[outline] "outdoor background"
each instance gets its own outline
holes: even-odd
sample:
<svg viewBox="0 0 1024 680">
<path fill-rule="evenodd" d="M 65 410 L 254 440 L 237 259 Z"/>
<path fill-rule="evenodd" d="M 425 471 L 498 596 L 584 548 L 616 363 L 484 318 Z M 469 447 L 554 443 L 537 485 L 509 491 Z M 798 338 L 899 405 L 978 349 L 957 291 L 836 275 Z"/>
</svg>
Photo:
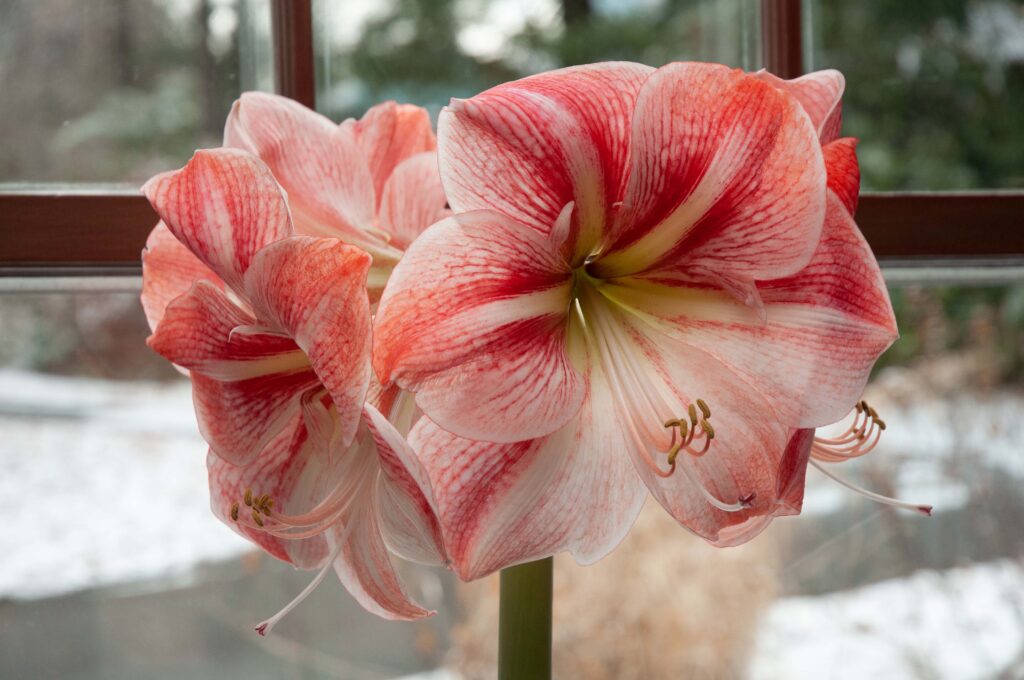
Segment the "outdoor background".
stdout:
<svg viewBox="0 0 1024 680">
<path fill-rule="evenodd" d="M 1024 678 L 1024 279 L 1011 273 L 965 281 L 942 271 L 888 272 L 902 337 L 880 362 L 867 396 L 890 425 L 878 450 L 842 472 L 881 492 L 936 505 L 930 521 L 866 502 L 810 471 L 804 516 L 780 521 L 751 545 L 720 552 L 685 533 L 652 502 L 624 546 L 595 567 L 581 568 L 562 558 L 556 569 L 556 673 L 563 678 L 749 678 L 753 680 L 840 678 Z M 207 506 L 204 447 L 196 432 L 187 383 L 144 345 L 147 330 L 135 290 L 21 293 L 0 282 L 0 505 L 7 523 L 0 535 L 0 678 L 389 678 L 443 667 L 466 678 L 488 678 L 495 654 L 496 578 L 461 586 L 440 570 L 410 570 L 410 578 L 438 618 L 415 624 L 389 624 L 362 612 L 332 578 L 265 640 L 248 630 L 298 593 L 309 577 L 258 554 L 212 517 Z M 255 0 L 1 0 L 0 5 L 0 189 L 83 182 L 134 187 L 156 172 L 181 166 L 197 147 L 217 146 L 230 103 L 244 89 L 272 89 L 268 2 Z M 323 0 L 315 4 L 319 110 L 336 120 L 358 115 L 383 98 L 420 104 L 437 113 L 450 97 L 471 95 L 498 82 L 563 65 L 611 59 L 661 63 L 698 58 L 753 69 L 761 67 L 757 6 L 752 0 Z M 1001 0 L 825 0 L 805 3 L 807 68 L 838 68 L 847 76 L 843 133 L 858 137 L 865 190 L 1023 189 L 1024 185 L 1024 2 Z"/>
</svg>

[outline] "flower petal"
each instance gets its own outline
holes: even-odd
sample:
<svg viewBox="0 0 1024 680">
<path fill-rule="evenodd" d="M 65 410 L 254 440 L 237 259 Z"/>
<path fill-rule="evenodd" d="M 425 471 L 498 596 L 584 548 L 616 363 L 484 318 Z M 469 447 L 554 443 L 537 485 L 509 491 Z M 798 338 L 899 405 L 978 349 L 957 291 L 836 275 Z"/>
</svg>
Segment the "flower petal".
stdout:
<svg viewBox="0 0 1024 680">
<path fill-rule="evenodd" d="M 751 388 L 773 404 L 783 421 L 794 427 L 815 427 L 840 420 L 859 399 L 876 358 L 897 338 L 895 320 L 881 273 L 867 243 L 837 197 L 830 192 L 828 213 L 824 233 L 811 261 L 800 272 L 788 277 L 756 284 L 763 306 L 763 317 L 736 303 L 726 295 L 709 288 L 679 287 L 672 280 L 622 280 L 604 291 L 623 305 L 656 319 L 655 323 L 683 342 L 715 358 L 747 381 Z"/>
<path fill-rule="evenodd" d="M 351 126 L 337 126 L 325 117 L 289 98 L 266 93 L 250 92 L 242 95 L 232 108 L 225 130 L 225 145 L 248 150 L 265 162 L 287 193 L 297 233 L 306 235 L 335 237 L 373 252 L 386 252 L 389 257 L 398 258 L 373 230 L 375 219 L 374 179 L 364 153 Z"/>
<path fill-rule="evenodd" d="M 374 368 L 385 386 L 393 382 L 416 393 L 417 404 L 439 425 L 463 436 L 492 441 L 514 441 L 548 434 L 564 424 L 578 409 L 585 388 L 566 351 L 565 320 L 571 293 L 571 274 L 544 236 L 495 212 L 480 211 L 458 215 L 435 224 L 413 243 L 393 273 L 379 306 L 374 327 Z"/>
<path fill-rule="evenodd" d="M 340 553 L 334 563 L 335 571 L 350 594 L 368 611 L 388 620 L 412 620 L 429 616 L 435 613 L 416 604 L 406 592 L 392 564 L 391 557 L 382 538 L 380 522 L 374 507 L 377 490 L 371 487 L 353 506 L 352 512 L 345 517 L 345 526 L 336 530 L 340 537 L 334 540 L 344 540 Z"/>
<path fill-rule="evenodd" d="M 653 71 L 650 67 L 626 62 L 612 62 L 561 69 L 501 85 L 465 101 L 455 100 L 442 112 L 438 122 L 439 156 L 442 178 L 452 208 L 457 212 L 492 208 L 547 234 L 567 203 L 576 202 L 577 252 L 586 251 L 594 244 L 616 201 L 621 200 L 629 148 L 629 123 L 636 96 L 645 78 Z"/>
<path fill-rule="evenodd" d="M 798 513 L 803 486 L 797 483 L 804 473 L 807 450 L 793 451 L 789 446 L 792 430 L 781 423 L 774 407 L 748 383 L 710 355 L 690 347 L 627 313 L 606 304 L 584 304 L 584 312 L 599 343 L 601 359 L 608 373 L 615 402 L 614 410 L 629 436 L 626 447 L 638 473 L 656 499 L 681 524 L 712 543 L 720 542 L 726 528 L 743 525 L 753 518 Z M 696 453 L 680 451 L 673 469 L 668 465 L 670 446 L 677 440 L 673 428 L 664 426 L 669 419 L 687 419 L 689 409 L 700 397 L 709 407 L 714 433 L 706 452 L 701 453 L 705 440 L 699 435 L 692 446 Z M 734 503 L 738 508 L 729 512 L 723 507 Z"/>
<path fill-rule="evenodd" d="M 320 385 L 303 352 L 289 338 L 256 329 L 253 318 L 233 304 L 220 289 L 205 281 L 199 281 L 190 292 L 175 299 L 167 308 L 164 318 L 147 342 L 153 349 L 172 362 L 190 370 L 199 429 L 215 453 L 235 464 L 247 462 L 259 453 L 298 410 L 300 394 Z"/>
<path fill-rule="evenodd" d="M 151 330 L 155 330 L 164 313 L 167 306 L 173 299 L 188 292 L 196 281 L 201 279 L 208 281 L 219 288 L 223 288 L 223 282 L 168 230 L 164 222 L 160 221 L 149 235 L 142 256 L 143 280 L 141 302 Z"/>
<path fill-rule="evenodd" d="M 631 173 L 623 204 L 603 255 L 591 268 L 598 276 L 619 276 L 669 267 L 682 268 L 700 266 L 726 278 L 749 279 L 774 278 L 791 274 L 807 263 L 819 238 L 824 215 L 826 177 L 819 142 L 808 119 L 793 98 L 758 79 L 720 65 L 676 62 L 658 70 L 646 81 L 637 100 L 632 129 Z"/>
<path fill-rule="evenodd" d="M 828 69 L 807 74 L 791 80 L 784 80 L 766 71 L 759 71 L 755 76 L 794 96 L 808 115 L 823 144 L 827 144 L 838 137 L 841 121 L 841 100 L 845 87 L 845 78 L 839 71 Z"/>
<path fill-rule="evenodd" d="M 367 111 L 361 119 L 353 123 L 352 128 L 368 164 L 378 205 L 380 204 L 386 182 L 399 165 L 411 156 L 436 149 L 436 141 L 427 111 L 421 107 L 389 101 L 376 105 Z"/>
<path fill-rule="evenodd" d="M 421 419 L 409 437 L 430 476 L 437 502 L 438 514 L 455 571 L 465 580 L 476 579 L 508 566 L 568 551 L 582 564 L 592 564 L 612 550 L 625 536 L 642 507 L 647 494 L 625 454 L 626 445 L 613 413 L 615 408 L 601 375 L 594 373 L 589 394 L 576 417 L 559 430 L 543 438 L 509 444 L 497 444 L 463 439 L 444 430 L 426 418 Z"/>
<path fill-rule="evenodd" d="M 403 558 L 423 564 L 437 565 L 446 563 L 447 559 L 435 510 L 428 476 L 406 440 L 376 408 L 367 404 L 364 412 L 367 425 L 375 441 L 381 469 L 378 485 L 381 527 L 385 542 L 391 551 Z"/>
<path fill-rule="evenodd" d="M 187 165 L 180 170 L 161 174 L 149 180 L 141 189 L 171 232 L 195 255 L 235 291 L 241 290 L 241 279 L 256 252 L 266 244 L 291 235 L 292 227 L 287 204 L 280 188 L 265 165 L 249 153 L 232 149 L 198 150 Z"/>
<path fill-rule="evenodd" d="M 332 239 L 293 237 L 269 245 L 256 255 L 244 281 L 245 291 L 252 302 L 260 322 L 283 330 L 301 348 L 320 381 L 328 390 L 337 412 L 341 445 L 347 445 L 355 435 L 370 379 L 371 321 L 365 286 L 371 259 L 364 251 Z"/>
<path fill-rule="evenodd" d="M 380 227 L 392 237 L 390 243 L 403 251 L 429 226 L 448 214 L 445 209 L 446 199 L 437 166 L 437 153 L 432 151 L 415 155 L 399 164 L 384 185 L 379 217 Z"/>
<path fill-rule="evenodd" d="M 858 202 L 860 182 L 860 174 L 856 151 L 857 140 L 853 138 L 840 138 L 828 144 L 823 147 L 823 154 L 828 176 L 828 188 L 833 191 L 851 215 L 855 215 Z"/>
<path fill-rule="evenodd" d="M 303 569 L 314 569 L 322 566 L 331 553 L 326 534 L 300 539 L 288 539 L 274 535 L 256 525 L 252 517 L 252 508 L 245 506 L 244 497 L 248 489 L 258 498 L 265 493 L 273 499 L 275 511 L 296 515 L 310 511 L 331 491 L 330 484 L 340 474 L 352 474 L 352 466 L 338 466 L 338 470 L 328 471 L 327 461 L 332 460 L 325 448 L 325 441 L 310 436 L 301 416 L 295 414 L 290 421 L 265 448 L 260 456 L 247 465 L 231 465 L 211 451 L 207 460 L 212 508 L 215 515 L 230 527 L 275 557 Z M 337 457 L 337 463 L 352 463 L 352 458 Z M 233 506 L 238 508 L 238 519 L 233 519 L 231 515 Z"/>
</svg>

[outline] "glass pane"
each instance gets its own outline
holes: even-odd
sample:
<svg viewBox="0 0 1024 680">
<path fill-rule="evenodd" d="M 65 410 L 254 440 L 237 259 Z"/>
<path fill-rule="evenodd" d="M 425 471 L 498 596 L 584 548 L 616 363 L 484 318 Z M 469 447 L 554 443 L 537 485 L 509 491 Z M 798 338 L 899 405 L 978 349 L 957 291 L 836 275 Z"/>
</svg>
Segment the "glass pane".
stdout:
<svg viewBox="0 0 1024 680">
<path fill-rule="evenodd" d="M 1024 188 L 1024 139 L 1019 131 L 1024 105 L 1024 4 L 1002 0 L 934 0 L 929 2 L 814 0 L 805 3 L 813 39 L 808 68 L 839 68 L 848 78 L 844 107 L 844 133 L 858 138 L 864 189 L 914 189 Z"/>
<path fill-rule="evenodd" d="M 362 3 L 321 1 L 315 2 L 317 35 L 318 109 L 336 119 L 360 115 L 375 102 L 390 99 L 422 105 L 436 112 L 453 97 L 467 97 L 503 81 L 562 66 L 605 60 L 632 60 L 657 65 L 680 59 L 710 60 L 753 69 L 760 64 L 757 0 L 497 0 L 390 0 Z"/>
<path fill-rule="evenodd" d="M 272 85 L 268 0 L 4 0 L 0 8 L 0 130 L 0 182 L 121 181 L 137 183 L 160 171 L 182 165 L 196 148 L 218 145 L 230 103 L 243 89 L 270 89 Z"/>
</svg>

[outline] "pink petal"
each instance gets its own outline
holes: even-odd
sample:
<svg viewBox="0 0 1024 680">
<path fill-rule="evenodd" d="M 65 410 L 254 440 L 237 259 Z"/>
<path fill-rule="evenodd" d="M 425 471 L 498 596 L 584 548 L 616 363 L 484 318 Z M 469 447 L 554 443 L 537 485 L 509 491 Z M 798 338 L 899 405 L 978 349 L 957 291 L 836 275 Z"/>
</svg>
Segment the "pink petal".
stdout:
<svg viewBox="0 0 1024 680">
<path fill-rule="evenodd" d="M 158 214 L 178 240 L 236 291 L 241 289 L 241 279 L 256 252 L 266 244 L 291 235 L 292 228 L 287 205 L 280 188 L 265 165 L 248 153 L 231 149 L 199 150 L 183 169 L 158 175 L 147 182 L 142 189 Z"/>
<path fill-rule="evenodd" d="M 304 569 L 314 569 L 324 564 L 330 553 L 330 547 L 324 534 L 298 540 L 279 538 L 257 527 L 251 517 L 252 510 L 244 505 L 245 492 L 249 488 L 257 497 L 266 493 L 274 499 L 276 511 L 292 514 L 302 513 L 311 509 L 319 499 L 314 493 L 326 494 L 330 489 L 323 489 L 323 484 L 308 484 L 316 479 L 312 473 L 320 473 L 322 460 L 326 459 L 325 451 L 317 450 L 317 441 L 310 439 L 300 417 L 295 416 L 267 446 L 260 457 L 248 465 L 238 466 L 228 463 L 211 452 L 207 460 L 212 511 L 221 521 L 275 557 Z M 239 520 L 232 519 L 231 510 L 236 503 L 239 510 Z"/>
<path fill-rule="evenodd" d="M 808 265 L 792 276 L 756 284 L 763 306 L 763 316 L 732 301 L 728 296 L 709 288 L 679 287 L 667 279 L 620 282 L 621 287 L 608 292 L 621 303 L 650 314 L 664 322 L 666 331 L 690 346 L 706 352 L 748 382 L 751 388 L 773 404 L 783 421 L 795 427 L 815 427 L 840 420 L 859 399 L 876 358 L 897 338 L 895 321 L 884 282 L 873 255 L 850 216 L 837 197 L 830 193 L 826 225 L 819 245 Z"/>
<path fill-rule="evenodd" d="M 143 283 L 141 298 L 142 305 L 151 329 L 154 330 L 164 314 L 165 309 L 172 300 L 188 291 L 196 281 L 202 279 L 208 281 L 218 287 L 223 288 L 223 281 L 206 266 L 171 234 L 162 220 L 155 227 L 148 237 L 145 248 L 142 253 Z"/>
<path fill-rule="evenodd" d="M 629 123 L 637 93 L 652 69 L 639 64 L 620 62 L 571 67 L 501 85 L 465 101 L 454 100 L 440 115 L 438 127 L 441 174 L 452 208 L 457 212 L 492 208 L 547 234 L 551 229 L 566 203 L 576 202 L 577 252 L 587 251 L 593 246 L 615 203 L 621 199 L 629 149 Z"/>
<path fill-rule="evenodd" d="M 687 346 L 630 315 L 615 310 L 608 321 L 621 326 L 614 352 L 605 349 L 601 357 L 611 377 L 615 398 L 615 412 L 631 434 L 627 447 L 638 473 L 659 503 L 681 524 L 712 543 L 723 541 L 729 527 L 744 525 L 751 519 L 798 513 L 808 445 L 795 449 L 791 446 L 792 430 L 783 425 L 773 404 L 760 396 L 753 386 L 710 355 Z M 656 474 L 654 468 L 667 473 L 671 430 L 663 424 L 673 418 L 687 418 L 688 407 L 700 397 L 709 405 L 715 433 L 707 452 L 699 457 L 683 451 L 678 454 L 675 471 L 667 476 Z M 728 512 L 715 506 L 704 496 L 704 490 L 724 505 L 748 502 L 748 508 Z M 704 442 L 698 438 L 694 448 L 700 450 Z"/>
<path fill-rule="evenodd" d="M 400 164 L 413 156 L 436 148 L 436 142 L 427 110 L 416 106 L 400 104 L 391 101 L 379 104 L 369 109 L 359 121 L 355 122 L 353 129 L 368 164 L 378 205 L 380 204 L 386 182 Z"/>
<path fill-rule="evenodd" d="M 379 306 L 374 327 L 374 368 L 385 386 L 393 382 L 416 393 L 417 403 L 436 422 L 459 435 L 494 441 L 514 441 L 548 434 L 565 423 L 577 410 L 584 394 L 583 384 L 566 351 L 565 320 L 571 294 L 571 272 L 553 253 L 546 237 L 499 214 L 481 211 L 459 215 L 436 224 L 415 241 L 394 271 Z"/>
<path fill-rule="evenodd" d="M 225 144 L 250 151 L 266 163 L 287 194 L 297 232 L 304 235 L 337 237 L 350 244 L 376 251 L 380 250 L 397 257 L 374 231 L 375 219 L 374 181 L 363 150 L 350 126 L 337 126 L 325 117 L 286 97 L 258 92 L 247 92 L 235 102 L 225 128 Z"/>
<path fill-rule="evenodd" d="M 378 492 L 382 533 L 390 550 L 402 558 L 424 564 L 445 564 L 447 560 L 435 511 L 429 479 L 426 472 L 406 440 L 384 416 L 368 403 L 364 411 L 368 429 L 374 438 L 381 467 Z"/>
<path fill-rule="evenodd" d="M 845 87 L 845 79 L 839 71 L 829 69 L 810 73 L 792 80 L 784 80 L 765 71 L 757 72 L 755 76 L 792 95 L 806 112 L 819 135 L 822 144 L 827 144 L 838 137 L 841 121 L 841 100 Z"/>
<path fill-rule="evenodd" d="M 403 251 L 429 226 L 446 215 L 446 199 L 438 171 L 436 152 L 430 151 L 415 155 L 399 164 L 384 185 L 380 211 L 380 227 L 392 237 L 390 243 Z"/>
<path fill-rule="evenodd" d="M 294 237 L 271 244 L 258 253 L 245 277 L 245 289 L 261 323 L 283 330 L 301 348 L 320 381 L 329 391 L 339 421 L 341 444 L 346 446 L 355 436 L 370 378 L 371 331 L 369 305 L 365 287 L 371 259 L 365 252 L 332 239 Z"/>
<path fill-rule="evenodd" d="M 637 100 L 632 133 L 631 172 L 622 210 L 610 235 L 607 251 L 591 268 L 599 276 L 617 276 L 665 268 L 701 266 L 725 278 L 746 279 L 772 278 L 791 274 L 807 263 L 820 234 L 825 205 L 825 173 L 819 142 L 806 115 L 792 98 L 754 77 L 715 64 L 677 63 L 660 68 L 646 81 Z"/>
<path fill-rule="evenodd" d="M 860 182 L 860 174 L 856 151 L 857 140 L 853 138 L 840 138 L 828 144 L 823 147 L 823 154 L 828 176 L 827 185 L 836 195 L 850 214 L 855 215 L 858 202 Z"/>
<path fill-rule="evenodd" d="M 625 453 L 626 443 L 614 417 L 615 405 L 599 374 L 577 416 L 557 431 L 543 438 L 509 444 L 496 444 L 459 438 L 423 418 L 410 434 L 410 441 L 429 473 L 436 498 L 439 518 L 455 571 L 468 581 L 509 566 L 569 550 L 580 563 L 591 564 L 612 550 L 625 535 L 641 509 L 646 494 Z"/>
<path fill-rule="evenodd" d="M 253 328 L 254 319 L 231 302 L 220 289 L 205 281 L 200 281 L 186 294 L 175 299 L 167 308 L 165 316 L 148 342 L 153 349 L 172 362 L 191 371 L 193 393 L 199 427 L 214 452 L 232 463 L 244 463 L 256 456 L 298 411 L 300 394 L 319 387 L 319 381 L 304 355 L 291 339 L 267 331 L 235 332 L 240 328 Z"/>
<path fill-rule="evenodd" d="M 350 594 L 368 611 L 386 619 L 395 620 L 412 620 L 429 616 L 435 613 L 419 606 L 407 594 L 392 564 L 391 557 L 382 538 L 380 522 L 373 506 L 373 492 L 364 495 L 345 519 L 345 526 L 338 529 L 337 533 L 344 537 L 343 547 L 334 564 L 335 571 Z"/>
</svg>

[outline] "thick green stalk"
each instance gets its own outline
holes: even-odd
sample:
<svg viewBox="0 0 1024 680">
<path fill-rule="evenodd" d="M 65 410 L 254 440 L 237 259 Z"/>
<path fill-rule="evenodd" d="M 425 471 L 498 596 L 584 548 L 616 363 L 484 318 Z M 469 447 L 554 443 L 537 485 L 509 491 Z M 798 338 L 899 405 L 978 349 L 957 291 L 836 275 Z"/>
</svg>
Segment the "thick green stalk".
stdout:
<svg viewBox="0 0 1024 680">
<path fill-rule="evenodd" d="M 500 576 L 500 598 L 498 680 L 549 680 L 551 676 L 552 632 L 552 584 L 553 558 L 549 558 L 504 569 Z"/>
</svg>

